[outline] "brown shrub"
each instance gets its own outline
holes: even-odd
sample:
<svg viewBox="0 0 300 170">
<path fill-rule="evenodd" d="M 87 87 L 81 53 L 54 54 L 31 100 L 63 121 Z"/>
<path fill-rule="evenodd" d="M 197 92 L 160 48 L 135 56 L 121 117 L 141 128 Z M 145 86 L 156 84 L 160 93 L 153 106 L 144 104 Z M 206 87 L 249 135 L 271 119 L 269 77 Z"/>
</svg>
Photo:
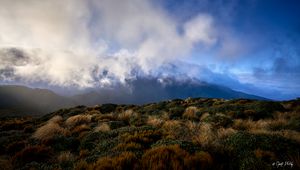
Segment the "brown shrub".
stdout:
<svg viewBox="0 0 300 170">
<path fill-rule="evenodd" d="M 92 167 L 92 169 L 101 170 L 113 170 L 132 169 L 137 169 L 138 165 L 138 160 L 136 156 L 131 152 L 124 152 L 119 155 L 114 157 L 103 157 L 99 159 L 98 160 Z"/>
<path fill-rule="evenodd" d="M 120 151 L 129 151 L 140 150 L 142 149 L 142 145 L 137 143 L 131 142 L 129 143 L 121 143 L 117 145 L 117 146 L 113 148 L 113 150 Z"/>
<path fill-rule="evenodd" d="M 190 155 L 185 151 L 181 149 L 178 145 L 170 145 L 168 146 L 163 146 L 155 148 L 153 148 L 145 152 L 146 153 L 142 156 L 141 163 L 141 169 L 148 170 L 146 169 L 153 170 L 158 170 L 165 169 L 170 170 L 174 169 L 179 170 L 183 170 L 185 169 L 184 162 L 184 158 Z"/>
<path fill-rule="evenodd" d="M 57 135 L 59 134 L 64 135 L 68 134 L 68 131 L 60 126 L 58 123 L 60 118 L 56 116 L 55 117 L 51 119 L 43 126 L 37 129 L 35 133 L 33 134 L 33 138 L 35 138 L 41 140 L 47 140 L 53 138 L 53 136 Z"/>
<path fill-rule="evenodd" d="M 87 124 L 84 124 L 77 126 L 73 129 L 71 133 L 74 134 L 80 134 L 81 132 L 88 131 L 90 130 L 90 126 L 86 125 Z"/>
<path fill-rule="evenodd" d="M 94 131 L 97 132 L 106 132 L 111 130 L 109 125 L 106 123 L 101 123 L 99 126 L 95 127 Z"/>
<path fill-rule="evenodd" d="M 189 156 L 185 158 L 185 163 L 186 169 L 195 170 L 200 169 L 202 170 L 209 169 L 211 168 L 213 164 L 213 160 L 210 154 L 206 152 L 200 151 L 202 152 L 198 152 L 193 155 Z"/>
<path fill-rule="evenodd" d="M 147 120 L 147 124 L 155 127 L 161 127 L 162 123 L 163 125 L 163 120 L 159 118 L 158 118 L 155 116 L 149 116 Z"/>
<path fill-rule="evenodd" d="M 57 159 L 59 163 L 69 162 L 70 161 L 74 161 L 75 159 L 74 155 L 69 152 L 71 151 L 64 151 L 66 152 L 62 152 L 58 155 Z"/>
<path fill-rule="evenodd" d="M 13 166 L 11 161 L 6 159 L 0 158 L 0 169 L 7 170 L 13 170 Z"/>
<path fill-rule="evenodd" d="M 191 120 L 197 120 L 198 118 L 196 114 L 198 110 L 197 107 L 193 106 L 189 106 L 191 107 L 186 108 L 184 113 L 183 114 L 183 118 Z"/>
<path fill-rule="evenodd" d="M 15 142 L 14 142 L 8 145 L 6 149 L 6 152 L 11 155 L 11 154 L 15 154 L 17 152 L 22 150 L 27 144 L 27 142 L 25 141 L 17 141 Z"/>
<path fill-rule="evenodd" d="M 69 117 L 65 122 L 66 125 L 71 128 L 81 124 L 87 123 L 87 124 L 91 122 L 91 120 L 92 116 L 90 115 L 74 115 L 76 116 Z"/>
<path fill-rule="evenodd" d="M 189 131 L 188 127 L 186 127 L 184 123 L 178 120 L 166 120 L 161 128 L 161 130 L 164 136 L 168 137 L 166 138 L 177 139 L 184 139 L 189 135 Z"/>
<path fill-rule="evenodd" d="M 215 131 L 213 129 L 211 124 L 207 123 L 202 123 L 196 131 L 195 135 L 193 137 L 193 142 L 204 147 L 214 146 L 218 141 L 217 140 L 217 135 Z"/>
<path fill-rule="evenodd" d="M 236 133 L 237 131 L 231 128 L 223 128 L 223 127 L 217 130 L 217 138 L 220 140 L 227 138 L 227 137 L 232 135 Z"/>
<path fill-rule="evenodd" d="M 254 152 L 255 156 L 258 158 L 263 160 L 267 162 L 274 161 L 276 160 L 276 156 L 274 152 L 262 150 L 260 149 L 256 149 Z"/>
<path fill-rule="evenodd" d="M 117 120 L 117 118 L 115 114 L 110 113 L 108 114 L 104 114 L 96 115 L 94 118 L 96 122 L 102 121 L 100 122 L 109 121 L 113 121 Z"/>
<path fill-rule="evenodd" d="M 117 118 L 119 119 L 117 120 L 126 121 L 124 122 L 129 122 L 130 118 L 134 116 L 136 117 L 137 115 L 138 117 L 137 113 L 136 113 L 131 109 L 129 110 L 123 111 L 122 113 L 118 114 Z"/>
<path fill-rule="evenodd" d="M 91 169 L 92 170 L 92 168 L 86 161 L 82 160 L 81 160 L 77 162 L 76 161 L 74 168 L 76 170 L 87 170 Z"/>
<path fill-rule="evenodd" d="M 43 146 L 28 146 L 21 151 L 16 153 L 12 158 L 12 160 L 17 167 L 20 166 L 24 165 L 33 161 L 38 162 L 45 162 L 51 159 L 51 158 L 53 154 L 52 150 L 50 148 Z"/>
<path fill-rule="evenodd" d="M 209 116 L 211 115 L 209 113 L 205 113 L 201 115 L 200 120 L 201 121 L 202 121 L 208 117 Z"/>
</svg>

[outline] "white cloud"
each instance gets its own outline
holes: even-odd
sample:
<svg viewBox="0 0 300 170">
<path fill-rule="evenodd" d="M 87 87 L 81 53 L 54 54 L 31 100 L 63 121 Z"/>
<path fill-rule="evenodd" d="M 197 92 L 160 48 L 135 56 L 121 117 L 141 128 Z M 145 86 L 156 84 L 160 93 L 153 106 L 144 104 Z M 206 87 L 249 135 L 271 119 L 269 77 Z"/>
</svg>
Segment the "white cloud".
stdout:
<svg viewBox="0 0 300 170">
<path fill-rule="evenodd" d="M 19 65 L 12 61 L 14 54 L 7 52 L 0 53 L 0 59 L 7 62 L 0 62 L 0 76 L 3 80 L 5 69 L 13 70 L 13 74 L 7 75 L 29 82 L 46 82 L 52 85 L 87 87 L 109 85 L 115 81 L 125 83 L 126 79 L 135 77 L 137 73 L 148 75 L 167 63 L 173 62 L 187 55 L 196 43 L 201 43 L 206 46 L 212 46 L 216 41 L 216 34 L 213 30 L 214 24 L 213 18 L 208 15 L 201 14 L 183 24 L 170 17 L 165 10 L 154 4 L 149 0 L 142 1 L 138 0 L 89 0 L 85 1 L 77 0 L 46 0 L 42 1 L 32 0 L 0 0 L 0 48 L 5 51 L 10 48 L 16 48 L 24 51 L 28 58 L 25 63 Z M 184 29 L 184 33 L 179 33 L 178 28 Z M 8 53 L 11 57 L 7 57 Z"/>
</svg>

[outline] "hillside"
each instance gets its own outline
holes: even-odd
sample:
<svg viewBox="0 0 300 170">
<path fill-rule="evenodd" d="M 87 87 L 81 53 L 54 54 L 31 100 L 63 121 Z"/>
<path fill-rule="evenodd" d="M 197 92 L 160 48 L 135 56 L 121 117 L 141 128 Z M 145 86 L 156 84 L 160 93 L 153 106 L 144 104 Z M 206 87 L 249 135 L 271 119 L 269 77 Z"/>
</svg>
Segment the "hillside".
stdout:
<svg viewBox="0 0 300 170">
<path fill-rule="evenodd" d="M 300 169 L 300 100 L 295 100 L 279 102 L 240 99 L 232 100 L 201 98 L 188 98 L 184 100 L 177 99 L 142 105 L 125 105 L 105 104 L 88 107 L 84 106 L 58 110 L 39 118 L 26 117 L 6 118 L 0 118 L 0 167 L 4 169 L 180 169 L 184 170 L 193 169 Z"/>
<path fill-rule="evenodd" d="M 0 88 L 0 117 L 10 116 L 14 115 L 14 116 L 18 115 L 22 116 L 27 115 L 39 115 L 48 113 L 59 109 L 65 107 L 70 107 L 75 106 L 75 103 L 65 97 L 60 96 L 49 90 L 45 89 L 34 89 L 23 86 L 9 85 L 2 85 Z"/>
</svg>

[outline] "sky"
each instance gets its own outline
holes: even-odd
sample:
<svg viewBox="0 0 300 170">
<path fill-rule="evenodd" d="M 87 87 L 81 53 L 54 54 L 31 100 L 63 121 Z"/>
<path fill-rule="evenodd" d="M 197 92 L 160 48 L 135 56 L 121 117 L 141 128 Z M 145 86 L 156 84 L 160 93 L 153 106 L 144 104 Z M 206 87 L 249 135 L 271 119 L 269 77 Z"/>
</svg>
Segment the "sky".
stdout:
<svg viewBox="0 0 300 170">
<path fill-rule="evenodd" d="M 225 86 L 239 91 L 279 100 L 292 99 L 300 96 L 300 23 L 300 2 L 296 0 L 221 0 L 217 1 L 205 0 L 66 0 L 26 0 L 0 0 L 0 84 L 20 84 L 39 87 L 80 89 L 104 87 L 112 87 L 116 84 L 126 84 L 127 80 L 133 80 L 139 77 L 155 77 L 159 78 L 173 77 L 185 79 L 191 78 Z"/>
</svg>

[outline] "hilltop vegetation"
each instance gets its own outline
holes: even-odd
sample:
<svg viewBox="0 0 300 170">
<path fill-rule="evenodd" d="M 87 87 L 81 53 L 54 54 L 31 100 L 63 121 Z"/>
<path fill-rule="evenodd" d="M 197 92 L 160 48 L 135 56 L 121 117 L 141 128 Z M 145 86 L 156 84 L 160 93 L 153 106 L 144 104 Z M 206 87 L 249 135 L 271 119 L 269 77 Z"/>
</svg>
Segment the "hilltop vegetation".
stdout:
<svg viewBox="0 0 300 170">
<path fill-rule="evenodd" d="M 249 100 L 242 99 L 236 100 L 211 99 L 197 98 L 189 98 L 185 100 L 174 100 L 148 104 L 140 106 L 134 105 L 125 105 L 105 104 L 93 107 L 79 106 L 72 108 L 62 109 L 39 118 L 27 117 L 1 118 L 0 127 L 0 167 L 4 169 L 143 169 L 183 169 L 276 169 L 280 168 L 289 169 L 300 169 L 300 100 L 280 102 Z M 278 162 L 283 162 L 287 165 L 281 166 Z"/>
</svg>

